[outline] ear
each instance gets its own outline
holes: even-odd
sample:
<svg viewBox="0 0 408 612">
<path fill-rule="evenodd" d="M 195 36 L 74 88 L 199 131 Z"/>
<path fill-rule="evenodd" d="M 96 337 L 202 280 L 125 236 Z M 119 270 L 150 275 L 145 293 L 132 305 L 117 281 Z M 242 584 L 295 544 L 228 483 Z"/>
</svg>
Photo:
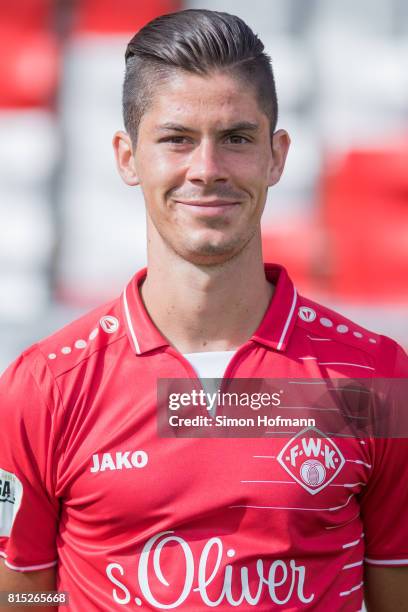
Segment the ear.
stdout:
<svg viewBox="0 0 408 612">
<path fill-rule="evenodd" d="M 284 130 L 280 129 L 273 134 L 271 146 L 272 146 L 272 159 L 269 171 L 269 177 L 268 186 L 273 186 L 278 182 L 282 174 L 291 141 L 288 133 Z"/>
<path fill-rule="evenodd" d="M 134 186 L 139 184 L 139 180 L 137 175 L 132 142 L 129 134 L 123 131 L 117 131 L 114 135 L 112 142 L 118 171 L 123 181 L 130 186 Z"/>
</svg>

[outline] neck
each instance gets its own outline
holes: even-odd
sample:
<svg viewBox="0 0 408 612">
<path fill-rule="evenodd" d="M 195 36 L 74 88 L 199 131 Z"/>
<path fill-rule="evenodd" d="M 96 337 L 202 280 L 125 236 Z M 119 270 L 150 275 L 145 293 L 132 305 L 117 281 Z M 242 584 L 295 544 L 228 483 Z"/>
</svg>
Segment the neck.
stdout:
<svg viewBox="0 0 408 612">
<path fill-rule="evenodd" d="M 273 286 L 266 280 L 262 258 L 260 236 L 255 236 L 239 254 L 225 263 L 209 266 L 199 266 L 182 259 L 164 245 L 160 248 L 148 253 L 148 273 L 140 291 L 146 308 L 154 323 L 171 344 L 183 353 L 204 351 L 229 350 L 237 348 L 250 338 L 261 322 L 273 293 Z"/>
</svg>

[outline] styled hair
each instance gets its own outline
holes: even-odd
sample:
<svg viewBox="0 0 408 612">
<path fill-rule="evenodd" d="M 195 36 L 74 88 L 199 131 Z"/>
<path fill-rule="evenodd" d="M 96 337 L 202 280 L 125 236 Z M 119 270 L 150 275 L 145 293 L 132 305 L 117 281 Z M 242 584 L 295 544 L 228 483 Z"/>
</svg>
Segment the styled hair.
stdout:
<svg viewBox="0 0 408 612">
<path fill-rule="evenodd" d="M 269 119 L 271 136 L 276 129 L 278 106 L 274 77 L 270 58 L 264 51 L 264 45 L 259 38 L 243 20 L 238 17 L 227 13 L 200 9 L 190 9 L 160 16 L 149 22 L 132 38 L 127 47 L 125 56 L 126 68 L 123 90 L 123 116 L 125 128 L 135 142 L 140 121 L 147 109 L 158 83 L 170 77 L 173 71 L 180 70 L 205 76 L 217 71 L 223 71 L 242 81 L 244 87 L 252 86 L 261 109 Z"/>
</svg>

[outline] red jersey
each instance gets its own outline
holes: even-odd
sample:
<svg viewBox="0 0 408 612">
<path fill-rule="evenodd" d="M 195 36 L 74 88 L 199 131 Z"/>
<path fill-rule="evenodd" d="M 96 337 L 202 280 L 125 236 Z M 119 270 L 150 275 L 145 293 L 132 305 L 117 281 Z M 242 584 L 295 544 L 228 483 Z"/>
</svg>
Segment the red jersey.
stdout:
<svg viewBox="0 0 408 612">
<path fill-rule="evenodd" d="M 192 366 L 156 329 L 145 310 L 137 288 L 146 274 L 142 270 L 129 283 L 121 297 L 95 310 L 26 350 L 6 371 L 0 382 L 1 445 L 0 450 L 0 552 L 9 568 L 22 572 L 57 566 L 58 590 L 70 592 L 70 612 L 117 610 L 250 610 L 361 610 L 363 595 L 363 564 L 408 565 L 408 523 L 402 510 L 408 506 L 408 488 L 397 485 L 408 478 L 407 444 L 403 439 L 316 438 L 299 433 L 285 438 L 164 438 L 157 435 L 157 385 L 159 379 L 198 378 Z M 334 312 L 298 295 L 283 267 L 266 264 L 266 276 L 276 287 L 266 314 L 253 336 L 234 354 L 223 376 L 227 378 L 317 379 L 371 377 L 408 378 L 408 357 L 392 339 L 369 332 Z"/>
</svg>

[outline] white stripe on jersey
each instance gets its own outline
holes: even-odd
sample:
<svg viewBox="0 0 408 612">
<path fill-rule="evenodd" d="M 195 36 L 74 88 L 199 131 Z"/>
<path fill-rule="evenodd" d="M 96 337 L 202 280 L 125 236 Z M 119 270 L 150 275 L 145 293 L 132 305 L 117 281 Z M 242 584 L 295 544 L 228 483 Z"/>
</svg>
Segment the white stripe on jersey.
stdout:
<svg viewBox="0 0 408 612">
<path fill-rule="evenodd" d="M 363 560 L 353 563 L 349 563 L 351 564 L 344 565 L 342 569 L 348 569 L 353 568 L 359 566 L 363 564 Z"/>
<path fill-rule="evenodd" d="M 126 291 L 127 287 L 126 286 L 123 293 L 124 303 L 125 313 L 129 328 L 135 347 L 137 354 L 140 354 L 140 349 L 135 332 L 133 326 L 131 319 L 127 300 L 127 296 Z"/>
<path fill-rule="evenodd" d="M 388 560 L 376 560 L 368 558 L 364 558 L 364 562 L 375 565 L 408 565 L 408 559 Z"/>
<path fill-rule="evenodd" d="M 318 362 L 318 365 L 342 365 L 349 366 L 358 367 L 366 369 L 375 370 L 375 368 L 370 366 L 367 366 L 359 364 L 346 362 Z"/>
<path fill-rule="evenodd" d="M 347 543 L 343 545 L 342 546 L 343 549 L 358 545 L 356 544 L 359 544 L 361 537 L 362 539 L 364 534 L 362 533 L 358 539 L 352 542 L 348 543 Z"/>
<path fill-rule="evenodd" d="M 345 596 L 349 595 L 353 592 L 360 589 L 363 585 L 363 581 L 359 584 L 351 588 L 350 590 L 339 593 L 340 596 Z"/>
<path fill-rule="evenodd" d="M 280 340 L 277 346 L 277 349 L 280 350 L 284 341 L 288 328 L 294 312 L 296 304 L 297 298 L 297 292 L 295 287 L 293 287 L 294 291 L 294 294 L 291 309 L 283 330 Z"/>
<path fill-rule="evenodd" d="M 328 530 L 336 529 L 341 528 L 360 518 L 360 513 L 357 513 L 355 516 L 350 519 L 347 520 L 347 521 L 337 525 L 329 526 L 325 526 L 325 529 Z"/>
<path fill-rule="evenodd" d="M 363 465 L 367 467 L 368 468 L 372 468 L 372 465 L 371 465 L 360 460 L 358 460 L 346 459 L 347 462 L 352 462 L 354 463 Z"/>
<path fill-rule="evenodd" d="M 233 505 L 228 508 L 241 508 L 262 509 L 270 509 L 279 510 L 283 509 L 288 510 L 292 510 L 315 511 L 334 511 L 343 508 L 348 504 L 350 500 L 355 494 L 350 495 L 345 503 L 339 506 L 327 508 L 315 508 L 293 507 L 269 506 L 240 505 Z"/>
<path fill-rule="evenodd" d="M 20 571 L 32 571 L 44 569 L 49 568 L 55 566 L 58 562 L 58 560 L 48 563 L 36 565 L 28 566 L 16 566 L 10 563 L 6 559 L 4 563 L 9 568 L 13 570 Z"/>
<path fill-rule="evenodd" d="M 331 339 L 329 338 L 327 338 L 313 337 L 309 335 L 307 336 L 310 340 L 317 341 L 331 341 Z"/>
</svg>

